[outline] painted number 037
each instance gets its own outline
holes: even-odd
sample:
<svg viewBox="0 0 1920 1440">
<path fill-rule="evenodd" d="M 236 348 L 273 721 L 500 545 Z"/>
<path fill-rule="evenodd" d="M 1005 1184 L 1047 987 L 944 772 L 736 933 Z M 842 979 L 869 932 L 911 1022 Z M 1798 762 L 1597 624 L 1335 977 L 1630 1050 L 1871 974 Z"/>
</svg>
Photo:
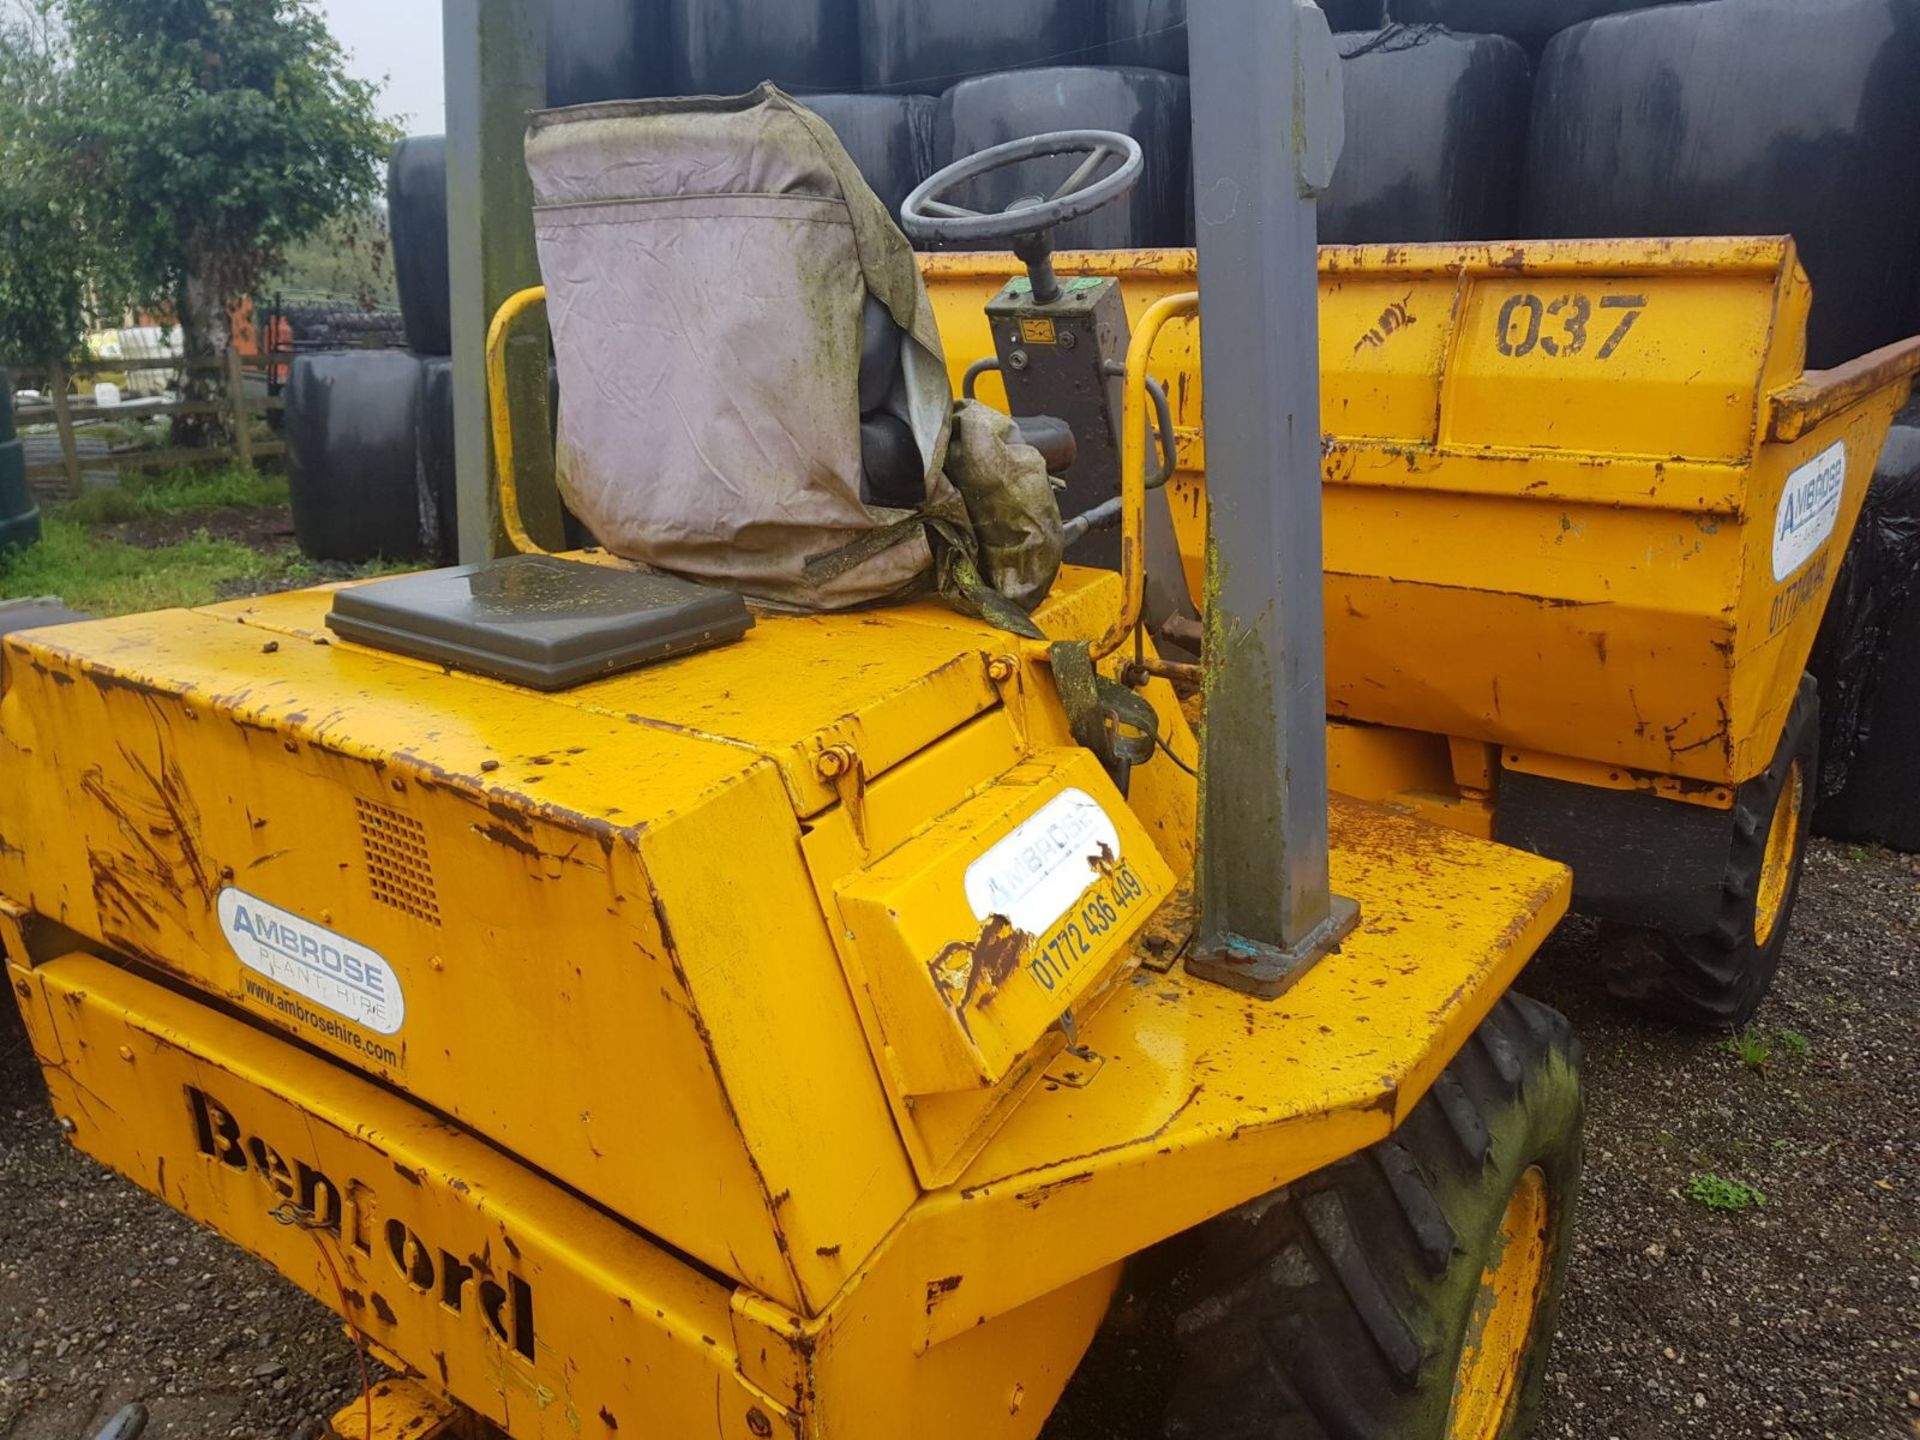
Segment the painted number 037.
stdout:
<svg viewBox="0 0 1920 1440">
<path fill-rule="evenodd" d="M 1517 293 L 1506 300 L 1498 314 L 1496 344 L 1501 355 L 1521 358 L 1537 350 L 1554 357 L 1579 355 L 1587 348 L 1591 334 L 1605 333 L 1594 355 L 1601 361 L 1611 358 L 1647 304 L 1642 295 L 1607 294 L 1596 298 L 1576 291 L 1547 300 L 1533 293 Z"/>
</svg>

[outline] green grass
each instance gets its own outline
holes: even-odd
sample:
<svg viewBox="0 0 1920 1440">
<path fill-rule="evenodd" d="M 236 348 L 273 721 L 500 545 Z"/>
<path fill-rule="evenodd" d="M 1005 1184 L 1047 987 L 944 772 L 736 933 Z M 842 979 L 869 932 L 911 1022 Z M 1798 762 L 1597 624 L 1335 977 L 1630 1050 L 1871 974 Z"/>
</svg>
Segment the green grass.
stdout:
<svg viewBox="0 0 1920 1440">
<path fill-rule="evenodd" d="M 1798 1060 L 1811 1054 L 1812 1045 L 1809 1039 L 1799 1031 L 1784 1027 L 1768 1030 L 1748 1025 L 1723 1038 L 1719 1048 L 1734 1056 L 1750 1069 L 1760 1073 L 1767 1072 L 1778 1054 Z"/>
<path fill-rule="evenodd" d="M 1740 1060 L 1743 1065 L 1757 1073 L 1766 1074 L 1778 1055 L 1798 1060 L 1811 1055 L 1812 1043 L 1804 1034 L 1791 1028 L 1781 1027 L 1769 1031 L 1755 1026 L 1745 1026 L 1719 1041 L 1720 1049 Z"/>
<path fill-rule="evenodd" d="M 237 543 L 201 536 L 151 550 L 91 537 L 85 526 L 59 513 L 46 519 L 42 541 L 0 562 L 0 600 L 53 594 L 75 609 L 101 616 L 163 608 L 202 605 L 217 599 L 222 582 L 262 577 L 283 569 L 283 564 Z"/>
<path fill-rule="evenodd" d="M 155 609 L 204 605 L 228 594 L 267 587 L 267 582 L 317 583 L 324 578 L 340 578 L 340 566 L 323 573 L 295 551 L 264 554 L 236 541 L 211 537 L 203 531 L 168 545 L 140 547 L 93 533 L 95 527 L 133 521 L 203 516 L 221 511 L 285 505 L 288 497 L 286 479 L 235 466 L 220 468 L 183 467 L 150 475 L 126 474 L 118 484 L 90 490 L 74 501 L 48 510 L 40 543 L 0 559 L 0 600 L 52 594 L 77 610 L 104 616 Z M 352 572 L 369 578 L 419 568 L 416 562 L 374 561 Z"/>
<path fill-rule="evenodd" d="M 1770 1063 L 1772 1055 L 1771 1045 L 1765 1032 L 1755 1027 L 1747 1026 L 1736 1031 L 1720 1042 L 1721 1049 L 1737 1058 L 1750 1069 L 1763 1072 Z"/>
<path fill-rule="evenodd" d="M 1728 1212 L 1736 1212 L 1765 1207 L 1766 1201 L 1765 1194 L 1743 1181 L 1726 1178 L 1710 1172 L 1694 1174 L 1687 1183 L 1686 1194 L 1694 1202 L 1712 1210 Z"/>
<path fill-rule="evenodd" d="M 253 508 L 287 503 L 288 489 L 285 477 L 265 475 L 237 465 L 215 469 L 182 467 L 153 475 L 129 474 L 117 484 L 93 489 L 57 509 L 57 517 L 79 526 L 113 523 L 220 508 Z"/>
</svg>

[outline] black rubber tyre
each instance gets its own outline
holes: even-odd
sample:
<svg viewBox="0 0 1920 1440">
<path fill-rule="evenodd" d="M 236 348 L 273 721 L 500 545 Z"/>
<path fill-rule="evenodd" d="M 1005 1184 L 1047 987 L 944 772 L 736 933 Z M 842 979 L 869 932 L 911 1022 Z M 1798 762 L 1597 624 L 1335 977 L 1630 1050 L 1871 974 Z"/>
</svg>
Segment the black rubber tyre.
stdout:
<svg viewBox="0 0 1920 1440">
<path fill-rule="evenodd" d="M 1497 1006 L 1392 1138 L 1193 1230 L 1176 1288 L 1176 1369 L 1165 1432 L 1176 1440 L 1442 1440 L 1482 1281 L 1512 1199 L 1523 1184 L 1544 1180 L 1543 1260 L 1534 1308 L 1497 1434 L 1503 1440 L 1526 1434 L 1537 1404 L 1558 1307 L 1582 1162 L 1580 1052 L 1566 1019 L 1546 1006 L 1511 994 Z"/>
<path fill-rule="evenodd" d="M 1788 934 L 1811 825 L 1819 773 L 1819 700 L 1815 679 L 1804 676 L 1772 760 L 1763 772 L 1744 783 L 1736 795 L 1731 841 L 1717 918 L 1704 934 L 1680 934 L 1611 922 L 1601 927 L 1606 982 L 1610 991 L 1661 1017 L 1684 1024 L 1717 1029 L 1738 1027 L 1752 1018 L 1772 984 Z M 1777 806 L 1791 802 L 1795 773 L 1799 807 L 1783 893 L 1764 941 L 1757 938 L 1757 916 L 1770 834 Z"/>
</svg>

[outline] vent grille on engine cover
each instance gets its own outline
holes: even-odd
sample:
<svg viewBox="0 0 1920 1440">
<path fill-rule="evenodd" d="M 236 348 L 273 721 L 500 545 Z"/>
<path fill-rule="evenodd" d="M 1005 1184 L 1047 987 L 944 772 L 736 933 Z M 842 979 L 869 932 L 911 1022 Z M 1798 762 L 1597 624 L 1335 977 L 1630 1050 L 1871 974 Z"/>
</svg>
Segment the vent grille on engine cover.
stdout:
<svg viewBox="0 0 1920 1440">
<path fill-rule="evenodd" d="M 375 899 L 413 917 L 438 925 L 440 920 L 424 826 L 414 818 L 380 804 L 355 797 L 370 886 Z"/>
</svg>

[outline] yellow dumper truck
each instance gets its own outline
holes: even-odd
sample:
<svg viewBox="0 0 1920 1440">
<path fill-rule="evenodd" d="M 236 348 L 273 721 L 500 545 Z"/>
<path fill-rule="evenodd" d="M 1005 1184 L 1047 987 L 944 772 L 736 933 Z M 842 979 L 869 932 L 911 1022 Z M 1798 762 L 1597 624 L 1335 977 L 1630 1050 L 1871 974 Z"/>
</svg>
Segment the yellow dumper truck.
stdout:
<svg viewBox="0 0 1920 1440">
<path fill-rule="evenodd" d="M 1509 988 L 1588 878 L 1557 855 L 1606 807 L 1731 836 L 1712 856 L 1671 848 L 1646 863 L 1698 867 L 1762 950 L 1783 922 L 1805 804 L 1755 799 L 1809 784 L 1798 679 L 1811 627 L 1913 353 L 1823 377 L 1799 372 L 1806 285 L 1782 242 L 1324 253 L 1316 355 L 1312 195 L 1329 173 L 1326 22 L 1313 7 L 1224 0 L 1191 15 L 1204 281 L 1192 323 L 1193 255 L 1052 256 L 1047 229 L 1123 191 L 1140 158 L 1125 136 L 1065 135 L 973 158 L 909 198 L 908 226 L 953 220 L 1021 257 L 928 260 L 931 301 L 954 372 L 998 351 L 1004 378 L 1052 375 L 1079 448 L 1067 487 L 1118 476 L 1116 569 L 1067 565 L 1020 634 L 932 599 L 825 614 L 757 606 L 599 554 L 528 554 L 416 576 L 10 635 L 0 650 L 0 945 L 58 1120 L 76 1146 L 278 1268 L 396 1371 L 333 1418 L 339 1435 L 591 1437 L 1034 1437 L 1075 1375 L 1128 1270 L 1169 1319 L 1166 1387 L 1115 1425 L 1169 1435 L 1495 1440 L 1525 1433 L 1539 1398 L 1581 1167 L 1578 1050 L 1563 1018 Z M 774 196 L 715 190 L 733 162 L 707 165 L 672 198 L 726 212 L 857 215 L 826 128 L 766 90 L 737 100 L 619 106 L 580 120 L 672 126 L 753 117 L 752 163 L 826 157 Z M 945 196 L 971 173 L 1035 153 L 1079 155 L 1070 183 L 1014 213 L 981 217 Z M 1183 552 L 1206 636 L 1199 667 L 1163 655 L 1142 620 L 1154 558 Z M 1155 373 L 1167 398 L 1168 531 L 1158 534 L 1143 427 Z M 809 321 L 855 337 L 862 293 L 805 276 Z M 1196 740 L 1173 685 L 1202 686 L 1207 724 Z M 795 253 L 751 275 L 759 301 L 780 292 Z"/>
</svg>

